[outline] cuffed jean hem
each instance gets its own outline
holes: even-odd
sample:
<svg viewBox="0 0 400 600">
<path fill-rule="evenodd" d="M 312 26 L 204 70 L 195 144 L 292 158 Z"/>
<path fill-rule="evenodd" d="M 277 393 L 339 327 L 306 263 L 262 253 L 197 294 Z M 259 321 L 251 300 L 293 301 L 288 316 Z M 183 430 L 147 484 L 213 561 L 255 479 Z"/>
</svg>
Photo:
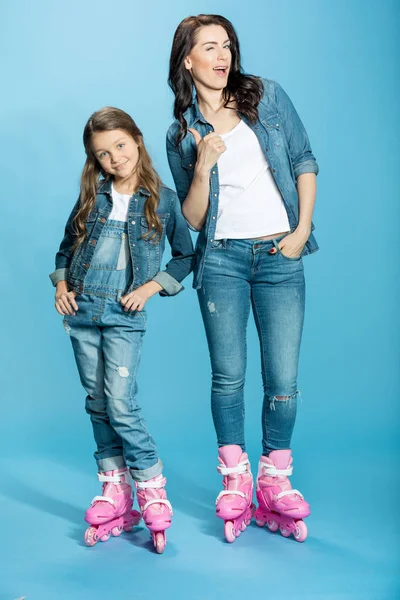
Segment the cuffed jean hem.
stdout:
<svg viewBox="0 0 400 600">
<path fill-rule="evenodd" d="M 130 468 L 130 473 L 133 480 L 139 482 L 147 481 L 153 478 L 162 473 L 163 465 L 160 459 L 158 459 L 157 463 L 151 467 L 143 470 L 136 469 Z"/>
<path fill-rule="evenodd" d="M 97 460 L 98 471 L 101 472 L 109 471 L 119 469 L 126 467 L 126 463 L 123 456 L 119 455 L 119 456 L 110 457 L 102 459 Z"/>
</svg>

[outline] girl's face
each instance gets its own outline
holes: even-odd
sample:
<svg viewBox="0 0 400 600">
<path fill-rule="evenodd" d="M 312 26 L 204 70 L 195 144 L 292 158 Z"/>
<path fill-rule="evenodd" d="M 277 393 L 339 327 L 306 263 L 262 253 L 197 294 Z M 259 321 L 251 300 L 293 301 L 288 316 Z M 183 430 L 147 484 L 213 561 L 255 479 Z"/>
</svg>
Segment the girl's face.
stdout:
<svg viewBox="0 0 400 600">
<path fill-rule="evenodd" d="M 196 37 L 196 43 L 184 61 L 185 66 L 191 73 L 195 85 L 200 84 L 208 88 L 215 90 L 221 90 L 226 87 L 232 58 L 231 56 L 230 43 L 227 33 L 223 27 L 219 25 L 202 26 L 198 31 Z"/>
<path fill-rule="evenodd" d="M 127 180 L 134 174 L 139 158 L 139 154 L 138 145 L 132 136 L 125 131 L 120 129 L 93 133 L 91 144 L 92 150 L 102 169 L 116 180 Z"/>
</svg>

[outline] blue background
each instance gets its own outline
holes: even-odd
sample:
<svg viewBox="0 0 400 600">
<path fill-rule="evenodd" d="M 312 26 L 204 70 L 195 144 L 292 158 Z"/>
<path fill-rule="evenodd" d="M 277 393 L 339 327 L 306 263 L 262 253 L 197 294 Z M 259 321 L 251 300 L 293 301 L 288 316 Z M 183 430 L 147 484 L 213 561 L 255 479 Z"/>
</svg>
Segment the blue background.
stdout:
<svg viewBox="0 0 400 600">
<path fill-rule="evenodd" d="M 398 573 L 399 528 L 398 507 L 399 296 L 398 109 L 400 4 L 395 1 L 318 0 L 186 2 L 90 1 L 59 2 L 18 0 L 0 4 L 0 53 L 2 57 L 2 91 L 0 98 L 2 229 L 0 238 L 2 263 L 1 386 L 2 403 L 0 463 L 1 553 L 0 600 L 26 596 L 29 600 L 101 598 L 105 600 L 163 598 L 198 600 L 226 597 L 233 600 L 255 595 L 269 598 L 388 599 L 400 597 Z M 172 185 L 164 148 L 165 133 L 171 121 L 172 97 L 166 82 L 172 34 L 182 17 L 202 12 L 218 12 L 233 21 L 239 36 L 246 71 L 278 80 L 290 95 L 307 128 L 320 169 L 315 219 L 321 251 L 305 260 L 308 284 L 308 301 L 299 383 L 303 398 L 293 441 L 295 468 L 293 482 L 312 504 L 308 539 L 304 545 L 252 526 L 232 546 L 223 542 L 222 523 L 214 517 L 214 501 L 221 484 L 216 469 L 216 446 L 209 408 L 210 365 L 202 324 L 190 278 L 184 293 L 173 299 L 154 298 L 149 305 L 149 325 L 139 377 L 140 401 L 166 467 L 169 495 L 176 512 L 165 555 L 154 555 L 145 528 L 89 549 L 83 545 L 84 511 L 98 489 L 92 437 L 70 344 L 55 309 L 49 276 L 67 216 L 77 196 L 84 156 L 81 135 L 88 116 L 103 105 L 114 105 L 130 112 L 141 128 L 156 166 L 166 183 Z M 260 413 L 262 394 L 258 340 L 251 322 L 246 390 L 248 451 L 255 470 L 260 450 Z"/>
</svg>

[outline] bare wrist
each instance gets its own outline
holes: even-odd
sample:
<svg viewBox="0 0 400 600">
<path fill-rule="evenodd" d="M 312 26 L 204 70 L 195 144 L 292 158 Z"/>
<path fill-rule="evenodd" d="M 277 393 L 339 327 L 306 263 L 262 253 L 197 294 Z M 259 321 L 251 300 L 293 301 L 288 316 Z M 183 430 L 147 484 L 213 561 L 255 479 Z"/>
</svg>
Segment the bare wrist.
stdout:
<svg viewBox="0 0 400 600">
<path fill-rule="evenodd" d="M 201 181 L 205 181 L 204 180 L 208 181 L 210 176 L 210 169 L 205 168 L 204 166 L 200 166 L 196 165 L 194 172 L 195 178 Z"/>
</svg>

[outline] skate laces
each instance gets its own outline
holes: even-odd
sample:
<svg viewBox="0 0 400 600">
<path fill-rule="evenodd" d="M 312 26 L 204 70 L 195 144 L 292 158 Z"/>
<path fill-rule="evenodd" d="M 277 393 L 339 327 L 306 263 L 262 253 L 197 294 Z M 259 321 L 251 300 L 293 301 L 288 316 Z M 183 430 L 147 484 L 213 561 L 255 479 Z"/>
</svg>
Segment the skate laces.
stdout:
<svg viewBox="0 0 400 600">
<path fill-rule="evenodd" d="M 288 476 L 292 475 L 293 471 L 293 467 L 289 466 L 285 469 L 278 469 L 273 465 L 269 465 L 265 463 L 260 461 L 259 465 L 261 466 L 264 475 L 271 477 Z M 297 489 L 292 489 L 284 491 L 277 494 L 275 498 L 280 499 L 286 496 L 293 495 L 298 495 L 303 501 L 304 497 Z"/>
<path fill-rule="evenodd" d="M 240 475 L 248 472 L 247 465 L 249 465 L 249 460 L 244 460 L 246 461 L 239 462 L 237 466 L 231 467 L 226 467 L 222 465 L 217 465 L 217 470 L 221 475 L 226 476 L 233 474 Z M 218 495 L 215 502 L 217 505 L 221 497 L 231 495 L 237 495 L 247 499 L 246 494 L 239 490 L 222 490 Z"/>
<path fill-rule="evenodd" d="M 166 482 L 166 478 L 163 477 L 158 480 L 154 481 L 135 482 L 136 488 L 145 490 L 150 488 L 151 489 L 164 489 Z M 141 509 L 144 513 L 148 507 L 155 504 L 161 504 L 166 505 L 171 515 L 173 516 L 173 511 L 171 503 L 165 498 L 154 498 L 148 500 Z"/>
</svg>

